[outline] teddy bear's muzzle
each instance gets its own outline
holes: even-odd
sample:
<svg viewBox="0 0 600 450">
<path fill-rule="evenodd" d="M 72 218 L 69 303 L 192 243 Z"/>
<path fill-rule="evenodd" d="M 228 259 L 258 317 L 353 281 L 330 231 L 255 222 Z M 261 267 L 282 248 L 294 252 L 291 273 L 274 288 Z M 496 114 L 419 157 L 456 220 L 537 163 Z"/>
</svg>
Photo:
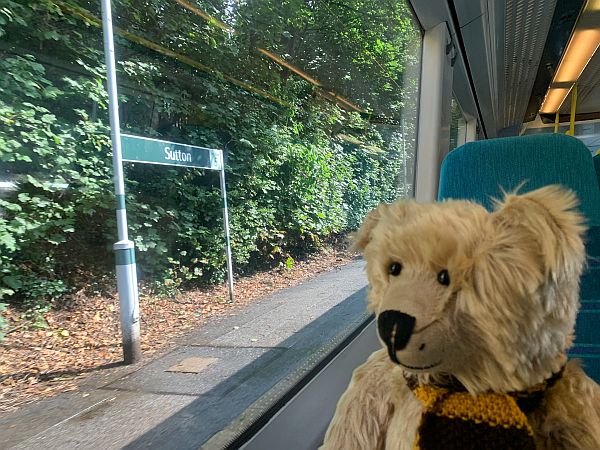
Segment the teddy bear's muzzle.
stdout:
<svg viewBox="0 0 600 450">
<path fill-rule="evenodd" d="M 386 345 L 391 360 L 398 364 L 399 362 L 396 355 L 396 352 L 405 348 L 409 341 L 415 326 L 416 318 L 408 314 L 399 311 L 389 310 L 379 314 L 377 321 L 379 335 Z"/>
</svg>

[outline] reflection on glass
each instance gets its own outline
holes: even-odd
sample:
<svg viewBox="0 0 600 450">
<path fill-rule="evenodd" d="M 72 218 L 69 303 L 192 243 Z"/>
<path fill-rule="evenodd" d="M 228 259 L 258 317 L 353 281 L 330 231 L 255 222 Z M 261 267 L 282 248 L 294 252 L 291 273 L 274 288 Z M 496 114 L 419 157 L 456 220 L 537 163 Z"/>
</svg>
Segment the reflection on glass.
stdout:
<svg viewBox="0 0 600 450">
<path fill-rule="evenodd" d="M 590 120 L 580 123 L 576 123 L 574 127 L 574 137 L 578 138 L 590 151 L 593 156 L 600 150 L 600 121 L 596 120 Z M 554 133 L 554 123 L 549 123 L 545 124 L 537 120 L 534 122 L 527 123 L 523 135 L 537 134 Z M 558 133 L 565 134 L 570 128 L 570 123 L 561 123 L 558 128 Z"/>
<path fill-rule="evenodd" d="M 459 105 L 454 96 L 453 96 L 451 100 L 451 112 L 450 135 L 450 142 L 449 149 L 450 151 L 462 145 L 466 142 L 466 121 L 462 112 Z"/>
</svg>

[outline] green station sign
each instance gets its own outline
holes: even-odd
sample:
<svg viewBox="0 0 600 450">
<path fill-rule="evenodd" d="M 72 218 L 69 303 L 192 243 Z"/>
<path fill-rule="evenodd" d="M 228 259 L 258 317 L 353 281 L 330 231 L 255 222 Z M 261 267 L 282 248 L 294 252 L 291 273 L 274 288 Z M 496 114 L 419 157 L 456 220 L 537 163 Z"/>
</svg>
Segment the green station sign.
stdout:
<svg viewBox="0 0 600 450">
<path fill-rule="evenodd" d="M 219 170 L 223 169 L 222 151 L 218 149 L 213 149 L 161 140 L 148 138 L 125 134 L 121 134 L 122 157 L 124 161 L 152 164 L 169 165 L 200 168 Z"/>
</svg>

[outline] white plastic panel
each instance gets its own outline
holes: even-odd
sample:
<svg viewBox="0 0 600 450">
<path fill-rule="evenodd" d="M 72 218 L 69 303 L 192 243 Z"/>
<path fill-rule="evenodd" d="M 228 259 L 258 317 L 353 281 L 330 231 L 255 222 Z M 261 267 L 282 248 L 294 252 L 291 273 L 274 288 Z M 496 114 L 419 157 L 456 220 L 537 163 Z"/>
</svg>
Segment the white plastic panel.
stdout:
<svg viewBox="0 0 600 450">
<path fill-rule="evenodd" d="M 418 201 L 427 202 L 437 199 L 439 172 L 441 163 L 449 148 L 452 84 L 451 53 L 447 53 L 447 47 L 450 42 L 450 37 L 445 23 L 440 23 L 435 27 L 425 32 L 423 39 L 423 50 L 419 110 L 415 195 Z"/>
<path fill-rule="evenodd" d="M 321 445 L 326 431 L 340 397 L 345 390 L 356 367 L 366 361 L 372 352 L 380 348 L 380 344 L 376 336 L 375 322 L 373 320 L 365 329 L 283 408 L 248 442 L 241 448 L 245 450 L 263 450 L 274 449 L 297 450 L 314 450 Z"/>
<path fill-rule="evenodd" d="M 498 108 L 499 113 L 497 129 L 520 127 L 527 107 L 552 19 L 552 14 L 556 5 L 556 0 L 506 0 L 504 23 L 503 59 L 498 61 L 498 65 L 501 70 L 498 97 L 499 101 Z"/>
<path fill-rule="evenodd" d="M 450 0 L 456 11 L 468 61 L 470 66 L 477 97 L 488 137 L 517 134 L 527 107 L 557 0 Z"/>
</svg>

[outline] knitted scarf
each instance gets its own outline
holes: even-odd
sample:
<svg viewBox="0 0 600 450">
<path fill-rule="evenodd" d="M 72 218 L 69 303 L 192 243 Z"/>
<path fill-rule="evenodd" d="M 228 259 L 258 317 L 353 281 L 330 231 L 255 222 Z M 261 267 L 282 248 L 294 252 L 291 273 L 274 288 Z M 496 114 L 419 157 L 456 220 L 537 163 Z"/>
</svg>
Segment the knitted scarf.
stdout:
<svg viewBox="0 0 600 450">
<path fill-rule="evenodd" d="M 562 370 L 546 381 L 525 391 L 516 393 L 485 393 L 474 396 L 467 392 L 462 386 L 457 388 L 455 382 L 452 387 L 440 387 L 429 385 L 417 385 L 409 382 L 409 386 L 423 405 L 423 413 L 413 450 L 431 450 L 435 449 L 456 450 L 484 449 L 489 450 L 535 450 L 535 446 L 533 430 L 527 418 L 527 414 L 535 410 L 543 400 L 544 394 L 562 375 Z"/>
</svg>

